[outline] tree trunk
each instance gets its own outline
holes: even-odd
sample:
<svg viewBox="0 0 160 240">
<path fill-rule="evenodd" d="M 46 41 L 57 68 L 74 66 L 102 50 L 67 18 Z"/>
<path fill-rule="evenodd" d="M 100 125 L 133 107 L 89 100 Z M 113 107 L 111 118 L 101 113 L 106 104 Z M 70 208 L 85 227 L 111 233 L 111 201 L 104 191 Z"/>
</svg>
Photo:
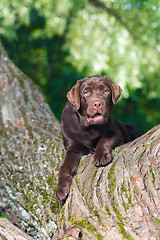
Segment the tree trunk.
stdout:
<svg viewBox="0 0 160 240">
<path fill-rule="evenodd" d="M 104 239 L 108 240 L 131 239 L 155 240 L 160 238 L 160 182 L 159 171 L 160 166 L 159 162 L 160 156 L 160 126 L 157 126 L 144 135 L 132 142 L 117 148 L 112 152 L 113 158 L 113 162 L 106 167 L 98 168 L 94 167 L 92 160 L 92 155 L 84 156 L 81 161 L 78 173 L 74 179 L 72 188 L 68 198 L 65 204 L 61 205 L 56 202 L 55 193 L 59 167 L 62 163 L 64 155 L 64 151 L 60 131 L 60 125 L 45 102 L 39 88 L 14 65 L 8 58 L 0 44 L 0 158 L 0 211 L 9 221 L 34 238 L 42 240 L 55 239 L 85 239 Z M 0 234 L 4 227 L 0 223 Z"/>
</svg>

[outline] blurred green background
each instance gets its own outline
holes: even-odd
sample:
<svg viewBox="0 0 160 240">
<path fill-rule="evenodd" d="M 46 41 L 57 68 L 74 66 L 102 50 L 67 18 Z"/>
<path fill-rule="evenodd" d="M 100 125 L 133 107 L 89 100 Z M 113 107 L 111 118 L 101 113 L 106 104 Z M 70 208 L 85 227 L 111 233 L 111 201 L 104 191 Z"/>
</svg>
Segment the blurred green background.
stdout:
<svg viewBox="0 0 160 240">
<path fill-rule="evenodd" d="M 113 110 L 113 115 L 120 120 L 138 127 L 143 133 L 160 122 L 160 51 L 160 0 L 73 0 L 0 0 L 0 38 L 10 57 L 20 69 L 30 77 L 40 86 L 43 91 L 47 101 L 58 119 L 60 120 L 62 111 L 66 102 L 66 94 L 68 91 L 78 79 L 94 74 L 106 75 L 123 88 L 123 94 Z"/>
</svg>

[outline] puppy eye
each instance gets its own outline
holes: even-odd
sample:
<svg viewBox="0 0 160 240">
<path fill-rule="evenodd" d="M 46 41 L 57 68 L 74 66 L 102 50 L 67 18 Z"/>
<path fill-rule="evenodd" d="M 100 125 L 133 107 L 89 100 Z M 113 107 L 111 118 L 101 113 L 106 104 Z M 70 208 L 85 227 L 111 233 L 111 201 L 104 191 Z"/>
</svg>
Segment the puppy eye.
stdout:
<svg viewBox="0 0 160 240">
<path fill-rule="evenodd" d="M 109 93 L 109 90 L 108 89 L 104 89 L 103 92 L 105 93 Z"/>
<path fill-rule="evenodd" d="M 89 91 L 91 90 L 88 89 L 84 90 L 83 94 L 84 92 L 84 95 L 87 95 L 91 92 Z"/>
</svg>

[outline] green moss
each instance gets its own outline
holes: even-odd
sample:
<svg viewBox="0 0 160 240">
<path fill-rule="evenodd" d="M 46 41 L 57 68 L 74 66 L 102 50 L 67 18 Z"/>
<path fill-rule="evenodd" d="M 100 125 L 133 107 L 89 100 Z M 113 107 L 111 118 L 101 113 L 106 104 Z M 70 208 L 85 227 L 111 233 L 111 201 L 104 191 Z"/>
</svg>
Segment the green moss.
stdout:
<svg viewBox="0 0 160 240">
<path fill-rule="evenodd" d="M 134 186 L 134 193 L 138 194 L 139 192 L 136 186 Z"/>
<path fill-rule="evenodd" d="M 119 232 L 123 237 L 125 239 L 129 240 L 133 240 L 133 239 L 130 235 L 130 234 L 126 232 L 124 228 L 124 224 L 120 222 L 121 223 L 117 222 L 117 224 L 119 227 Z"/>
<path fill-rule="evenodd" d="M 61 215 L 60 220 L 61 221 L 65 219 L 65 207 L 63 207 L 61 211 Z"/>
<path fill-rule="evenodd" d="M 59 204 L 56 200 L 55 198 L 50 205 L 51 213 L 57 214 L 59 211 L 60 202 Z"/>
<path fill-rule="evenodd" d="M 78 169 L 80 169 L 82 167 L 83 169 L 84 165 L 84 162 L 82 161 L 80 161 Z"/>
<path fill-rule="evenodd" d="M 116 151 L 116 154 L 118 154 L 123 150 L 121 149 L 120 149 Z"/>
<path fill-rule="evenodd" d="M 143 156 L 141 156 L 139 160 L 140 163 L 143 159 Z"/>
<path fill-rule="evenodd" d="M 104 237 L 100 234 L 98 232 L 97 236 L 96 234 L 97 240 L 102 240 Z"/>
<path fill-rule="evenodd" d="M 94 234 L 97 238 L 98 240 L 102 240 L 103 238 L 103 236 L 99 233 L 98 233 L 96 228 L 86 219 L 82 219 L 80 220 L 74 219 L 74 216 L 72 216 L 69 220 L 70 222 L 80 228 L 85 229 L 91 232 L 91 233 L 95 233 Z"/>
<path fill-rule="evenodd" d="M 81 186 L 80 179 L 76 176 L 75 175 L 75 180 L 77 185 L 78 185 L 79 188 L 81 188 Z"/>
<path fill-rule="evenodd" d="M 122 222 L 123 219 L 121 213 L 120 212 L 116 207 L 114 202 L 113 201 L 112 205 L 114 212 L 115 212 L 118 219 L 121 223 L 123 226 L 124 224 Z"/>
<path fill-rule="evenodd" d="M 62 159 L 64 159 L 66 154 L 63 150 L 62 155 Z"/>
<path fill-rule="evenodd" d="M 56 141 L 61 142 L 61 139 L 57 138 L 55 138 Z"/>
<path fill-rule="evenodd" d="M 61 132 L 58 136 L 58 138 L 63 139 L 62 134 Z"/>
<path fill-rule="evenodd" d="M 75 224 L 80 227 L 84 228 L 88 230 L 92 233 L 97 231 L 95 227 L 88 221 L 85 219 L 81 219 L 83 220 L 75 220 L 74 223 Z"/>
<path fill-rule="evenodd" d="M 121 194 L 125 196 L 128 200 L 128 203 L 127 203 L 123 201 L 123 203 L 122 204 L 126 212 L 132 205 L 132 200 L 131 202 L 132 196 L 130 191 L 130 187 L 128 190 L 124 187 L 124 183 L 122 183 L 121 188 Z M 128 193 L 129 190 L 129 195 Z"/>
<path fill-rule="evenodd" d="M 160 226 L 160 218 L 159 218 L 155 220 L 157 221 L 157 222 Z"/>
<path fill-rule="evenodd" d="M 0 233 L 0 238 L 3 240 L 7 240 L 9 238 L 7 238 L 3 235 Z"/>
<path fill-rule="evenodd" d="M 151 144 L 150 150 L 151 152 L 155 144 L 154 142 Z"/>
<path fill-rule="evenodd" d="M 133 240 L 133 238 L 129 235 L 131 234 L 127 233 L 124 227 L 125 225 L 123 221 L 123 218 L 119 210 L 116 208 L 115 203 L 114 201 L 112 204 L 112 206 L 114 211 L 119 221 L 118 223 L 117 221 L 117 224 L 119 228 L 119 232 L 123 237 L 125 239 L 129 240 Z"/>
<path fill-rule="evenodd" d="M 121 186 L 121 193 L 126 193 L 127 191 L 125 187 L 124 186 L 124 181 Z"/>
<path fill-rule="evenodd" d="M 92 184 L 94 180 L 98 170 L 98 168 L 95 168 L 95 170 L 91 178 L 91 182 Z"/>
<path fill-rule="evenodd" d="M 5 217 L 2 217 L 4 216 L 0 214 L 0 219 L 5 219 Z M 2 225 L 0 224 L 0 228 L 7 229 Z"/>
<path fill-rule="evenodd" d="M 135 186 L 134 185 L 134 189 L 133 189 L 136 200 L 139 205 L 140 203 L 137 195 L 139 194 L 139 191 L 137 187 Z M 149 191 L 149 193 L 150 193 L 150 192 Z"/>
<path fill-rule="evenodd" d="M 60 149 L 58 149 L 60 148 L 56 146 L 56 154 L 59 154 Z"/>
<path fill-rule="evenodd" d="M 51 175 L 47 178 L 47 182 L 51 187 L 55 181 L 55 178 L 53 174 Z"/>
<path fill-rule="evenodd" d="M 113 179 L 115 169 L 115 165 L 111 165 L 113 166 L 111 167 L 109 172 L 108 175 L 108 179 L 111 180 Z"/>
<path fill-rule="evenodd" d="M 131 206 L 128 202 L 128 204 L 123 201 L 123 203 L 122 204 L 126 212 Z"/>
<path fill-rule="evenodd" d="M 35 138 L 33 144 L 37 146 L 38 142 L 37 138 Z"/>
<path fill-rule="evenodd" d="M 93 215 L 97 217 L 98 219 L 98 223 L 99 225 L 103 225 L 101 221 L 101 218 L 97 210 L 94 210 L 93 213 Z"/>
<path fill-rule="evenodd" d="M 21 88 L 24 88 L 24 79 L 23 81 L 20 77 L 18 78 L 19 82 Z"/>
<path fill-rule="evenodd" d="M 99 214 L 97 210 L 94 210 L 93 213 L 95 217 L 96 215 L 96 217 L 100 218 Z"/>
<path fill-rule="evenodd" d="M 111 213 L 108 206 L 106 204 L 105 208 L 108 215 L 111 216 Z"/>
<path fill-rule="evenodd" d="M 31 211 L 32 212 L 33 211 L 34 213 L 33 206 L 35 204 L 31 203 L 26 203 L 26 206 L 27 210 Z"/>
<path fill-rule="evenodd" d="M 115 197 L 114 196 L 114 192 L 116 184 L 115 185 L 116 179 L 115 175 L 114 177 L 115 166 L 113 164 L 111 168 L 110 169 L 110 170 L 108 174 L 108 178 L 111 184 L 110 195 L 111 198 Z"/>
<path fill-rule="evenodd" d="M 115 169 L 115 165 L 112 165 L 108 174 L 108 178 L 110 182 L 110 196 L 112 200 L 111 204 L 112 204 L 113 211 L 114 211 L 116 215 L 118 220 L 117 225 L 118 225 L 120 234 L 122 234 L 123 238 L 129 240 L 133 240 L 129 233 L 126 232 L 124 226 L 126 224 L 124 224 L 122 215 L 118 209 L 117 210 L 116 203 L 114 197 L 114 193 L 116 185 Z M 122 183 L 121 189 L 122 193 L 124 192 L 129 200 L 130 203 L 131 201 L 131 196 L 128 197 L 127 192 L 127 190 L 125 189 L 123 184 Z"/>
<path fill-rule="evenodd" d="M 149 170 L 152 176 L 153 181 L 152 179 L 153 185 L 155 182 L 155 176 L 151 167 L 150 168 Z"/>
</svg>

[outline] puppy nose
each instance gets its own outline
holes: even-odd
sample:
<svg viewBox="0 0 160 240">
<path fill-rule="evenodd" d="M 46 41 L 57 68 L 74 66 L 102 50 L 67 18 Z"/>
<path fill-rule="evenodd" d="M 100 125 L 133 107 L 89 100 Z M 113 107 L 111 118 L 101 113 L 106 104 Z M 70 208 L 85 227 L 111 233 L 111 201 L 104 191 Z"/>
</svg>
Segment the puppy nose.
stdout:
<svg viewBox="0 0 160 240">
<path fill-rule="evenodd" d="M 97 100 L 93 102 L 93 108 L 96 109 L 101 109 L 103 105 L 103 103 L 101 101 Z"/>
</svg>

